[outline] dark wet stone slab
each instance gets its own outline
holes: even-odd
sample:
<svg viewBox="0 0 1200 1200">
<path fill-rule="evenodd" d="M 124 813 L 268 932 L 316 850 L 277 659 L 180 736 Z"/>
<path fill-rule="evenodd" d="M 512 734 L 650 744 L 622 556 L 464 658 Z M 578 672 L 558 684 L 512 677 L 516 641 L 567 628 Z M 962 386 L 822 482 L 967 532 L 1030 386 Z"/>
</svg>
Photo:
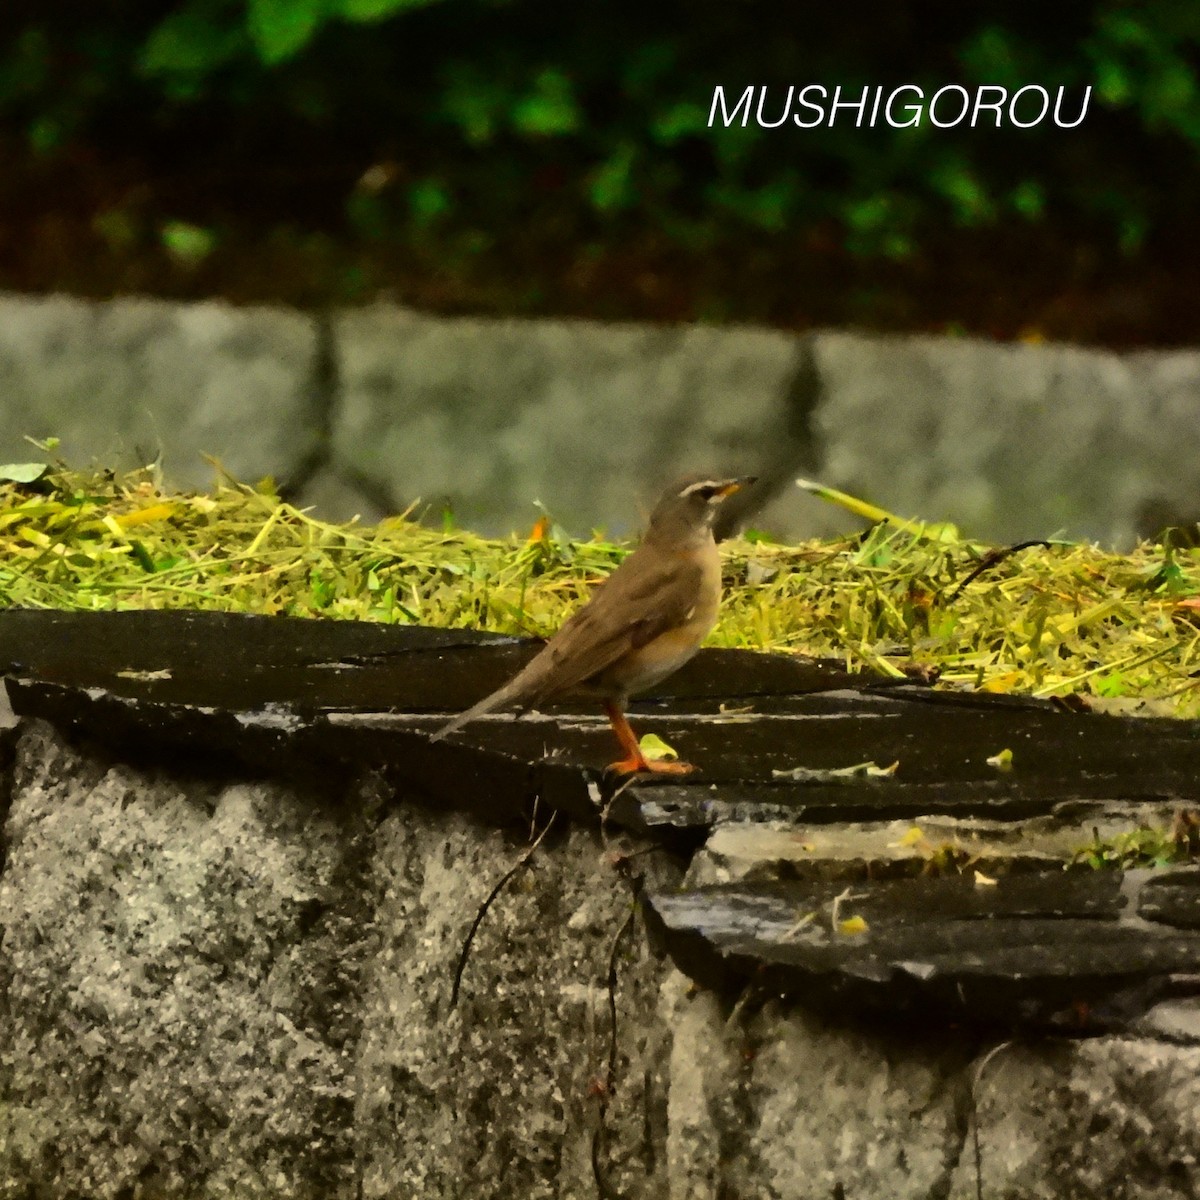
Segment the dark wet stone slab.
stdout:
<svg viewBox="0 0 1200 1200">
<path fill-rule="evenodd" d="M 1124 813 L 1200 802 L 1200 722 L 1102 715 L 1033 699 L 941 692 L 908 681 L 849 675 L 834 662 L 708 649 L 630 714 L 639 733 L 655 732 L 699 768 L 691 777 L 615 779 L 603 769 L 616 753 L 611 731 L 593 703 L 568 703 L 540 714 L 491 716 L 436 744 L 428 736 L 452 715 L 502 683 L 537 650 L 537 643 L 461 631 L 221 614 L 169 612 L 76 613 L 0 611 L 0 668 L 16 715 L 45 719 L 133 761 L 150 758 L 174 770 L 315 777 L 376 769 L 405 797 L 475 811 L 488 822 L 511 822 L 553 809 L 592 823 L 601 817 L 686 852 L 702 844 L 714 827 L 774 830 L 786 841 L 812 829 L 859 831 L 856 861 L 883 861 L 860 836 L 869 825 L 894 842 L 897 824 L 927 818 L 931 827 L 1004 826 L 1018 843 L 1025 823 L 1085 823 L 1101 810 L 1108 827 Z M 828 876 L 804 849 L 805 872 L 649 897 L 649 921 L 680 968 L 701 982 L 737 991 L 748 985 L 841 1012 L 852 1009 L 915 1019 L 934 1010 L 947 1018 L 1085 1031 L 1123 1026 L 1149 1010 L 1200 991 L 1200 870 L 1124 874 L 1014 866 L 1019 845 L 992 882 L 973 876 L 905 878 L 903 863 L 889 862 L 895 877 L 847 880 L 846 865 L 830 859 Z M 844 770 L 863 762 L 896 769 L 889 774 Z M 1005 749 L 1013 754 L 1009 771 L 987 762 Z"/>
<path fill-rule="evenodd" d="M 1149 881 L 1142 890 L 1139 903 L 1139 912 L 1143 917 L 1178 927 L 1200 930 L 1200 872 L 1186 872 L 1175 871 L 1161 873 Z"/>
<path fill-rule="evenodd" d="M 717 822 L 779 820 L 808 824 L 908 818 L 924 815 L 1025 819 L 1079 802 L 1200 799 L 1200 725 L 1190 722 L 1081 713 L 1025 698 L 939 692 L 901 680 L 849 675 L 836 663 L 728 650 L 706 650 L 630 714 L 639 733 L 656 732 L 699 768 L 687 778 L 616 780 L 603 771 L 616 752 L 611 733 L 594 705 L 583 701 L 524 717 L 496 714 L 435 745 L 426 738 L 443 720 L 500 684 L 537 650 L 537 643 L 463 631 L 196 612 L 80 613 L 12 610 L 0 613 L 0 663 L 17 713 L 40 716 L 146 751 L 226 753 L 261 766 L 378 766 L 438 802 L 524 815 L 534 800 L 591 818 L 607 802 L 609 819 L 646 834 L 695 846 Z M 888 778 L 825 778 L 820 773 L 868 761 L 898 767 Z M 1001 772 L 987 760 L 1006 748 L 1013 753 L 1013 769 Z"/>
<path fill-rule="evenodd" d="M 941 1018 L 969 1017 L 1012 1026 L 1056 1027 L 1082 1033 L 1121 1026 L 1166 996 L 1200 995 L 1200 935 L 1188 913 L 1171 909 L 1170 898 L 1196 892 L 1200 868 L 1169 871 L 1040 871 L 981 881 L 972 875 L 846 883 L 786 882 L 714 886 L 646 897 L 652 926 L 681 970 L 709 986 L 735 991 L 752 985 L 766 996 L 793 997 L 836 1012 L 846 1004 L 894 1018 L 924 1020 L 935 1005 Z"/>
<path fill-rule="evenodd" d="M 477 672 L 501 674 L 519 668 L 529 649 L 515 639 L 464 631 L 226 613 L 175 611 L 130 611 L 89 613 L 11 609 L 0 614 L 0 673 L 73 687 L 97 687 L 131 700 L 245 712 L 271 705 L 286 705 L 302 711 L 396 707 L 412 711 L 469 704 L 475 693 Z"/>
<path fill-rule="evenodd" d="M 0 612 L 0 673 L 78 686 L 98 686 L 132 699 L 246 710 L 273 703 L 316 709 L 448 714 L 460 711 L 506 681 L 541 648 L 541 642 L 473 631 L 211 612 L 161 611 L 76 612 L 14 609 Z M 823 690 L 864 681 L 831 662 L 710 648 L 660 687 L 659 695 L 683 699 L 774 696 Z M 895 681 L 878 679 L 872 685 L 885 687 Z"/>
<path fill-rule="evenodd" d="M 225 756 L 260 769 L 306 771 L 314 764 L 324 768 L 381 767 L 399 783 L 438 802 L 486 811 L 494 818 L 525 817 L 534 802 L 595 820 L 606 786 L 603 768 L 616 752 L 611 734 L 593 703 L 577 716 L 561 705 L 555 717 L 504 715 L 479 722 L 454 740 L 432 745 L 426 736 L 447 719 L 505 681 L 537 651 L 541 643 L 467 631 L 217 613 L 132 611 L 97 613 L 10 609 L 0 613 L 0 665 L 14 709 L 120 745 L 126 754 L 212 763 Z M 681 715 L 701 706 L 715 711 L 732 688 L 739 702 L 785 699 L 822 688 L 842 688 L 855 679 L 835 663 L 708 649 L 660 689 L 665 702 Z M 866 685 L 888 688 L 894 680 L 868 680 Z"/>
<path fill-rule="evenodd" d="M 812 823 L 897 819 L 922 815 L 1024 818 L 1055 812 L 1066 806 L 1107 801 L 1195 800 L 1200 794 L 1200 725 L 1163 718 L 1118 717 L 1069 711 L 1045 701 L 994 702 L 995 697 L 966 697 L 905 686 L 879 692 L 839 691 L 773 699 L 744 719 L 693 711 L 687 720 L 666 716 L 669 705 L 651 706 L 652 719 L 634 723 L 658 733 L 701 770 L 682 781 L 636 781 L 614 800 L 611 816 L 631 828 L 665 837 L 706 829 L 723 820 L 781 820 Z M 862 762 L 897 766 L 893 775 L 831 780 L 808 777 L 813 768 L 842 768 Z M 1012 750 L 1012 769 L 1002 771 L 987 761 L 1004 750 Z"/>
</svg>

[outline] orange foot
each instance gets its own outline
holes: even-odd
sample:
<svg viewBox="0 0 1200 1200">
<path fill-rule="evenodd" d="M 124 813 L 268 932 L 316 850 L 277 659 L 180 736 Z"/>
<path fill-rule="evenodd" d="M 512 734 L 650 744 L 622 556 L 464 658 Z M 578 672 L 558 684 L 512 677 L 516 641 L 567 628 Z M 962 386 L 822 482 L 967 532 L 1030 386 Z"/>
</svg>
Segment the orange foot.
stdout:
<svg viewBox="0 0 1200 1200">
<path fill-rule="evenodd" d="M 609 765 L 607 769 L 618 774 L 651 773 L 677 775 L 685 775 L 696 770 L 695 766 L 689 763 L 677 761 L 650 761 L 639 755 L 635 757 L 631 756 Z"/>
<path fill-rule="evenodd" d="M 627 719 L 619 702 L 611 699 L 604 704 L 619 744 L 626 754 L 625 758 L 609 765 L 608 770 L 621 774 L 650 773 L 680 775 L 691 773 L 696 768 L 686 762 L 654 761 L 647 760 L 641 750 L 638 740 Z"/>
</svg>

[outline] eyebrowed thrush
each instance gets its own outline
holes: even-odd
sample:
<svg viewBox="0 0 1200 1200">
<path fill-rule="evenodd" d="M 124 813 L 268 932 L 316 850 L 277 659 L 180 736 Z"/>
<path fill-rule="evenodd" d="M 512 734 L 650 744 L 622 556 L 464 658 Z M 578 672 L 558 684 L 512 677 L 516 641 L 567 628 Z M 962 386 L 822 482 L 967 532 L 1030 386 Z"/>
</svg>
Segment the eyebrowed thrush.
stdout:
<svg viewBox="0 0 1200 1200">
<path fill-rule="evenodd" d="M 643 541 L 526 666 L 505 685 L 442 727 L 432 738 L 437 741 L 484 714 L 514 705 L 522 711 L 571 692 L 601 699 L 625 757 L 609 767 L 620 773 L 647 772 L 682 774 L 695 769 L 688 763 L 647 760 L 624 713 L 629 697 L 656 685 L 690 660 L 716 622 L 721 592 L 720 562 L 712 525 L 720 503 L 755 478 L 692 478 L 668 489 L 654 509 Z"/>
</svg>

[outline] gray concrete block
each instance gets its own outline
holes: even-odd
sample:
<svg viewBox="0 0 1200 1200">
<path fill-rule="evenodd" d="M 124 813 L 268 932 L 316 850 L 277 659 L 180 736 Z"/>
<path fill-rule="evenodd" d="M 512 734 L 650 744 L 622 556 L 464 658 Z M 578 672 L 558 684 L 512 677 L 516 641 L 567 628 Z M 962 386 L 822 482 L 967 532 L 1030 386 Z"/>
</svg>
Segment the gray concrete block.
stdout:
<svg viewBox="0 0 1200 1200">
<path fill-rule="evenodd" d="M 879 337 L 826 331 L 813 337 L 813 352 L 821 390 L 816 419 L 822 458 L 820 480 L 860 495 L 902 515 L 955 522 L 971 535 L 1004 542 L 1061 533 L 1119 545 L 1133 541 L 1140 506 L 1155 497 L 1194 510 L 1200 487 L 1200 353 L 1159 351 L 1127 355 L 1069 346 L 1015 345 L 930 337 Z M 798 492 L 784 515 L 792 523 L 818 502 Z M 853 519 L 834 522 L 853 529 Z"/>
<path fill-rule="evenodd" d="M 841 1195 L 869 1200 L 910 1200 L 946 1194 L 945 1185 L 962 1140 L 956 1105 L 956 1080 L 969 1058 L 964 1039 L 947 1035 L 938 1046 L 931 1039 L 869 1033 L 850 1027 L 838 1029 L 808 1014 L 770 1001 L 759 1007 L 748 988 L 749 1013 L 730 1017 L 717 997 L 691 987 L 677 974 L 664 983 L 662 1004 L 672 1031 L 668 1157 L 670 1196 L 716 1200 L 726 1196 L 769 1196 L 799 1200 L 818 1200 Z"/>
<path fill-rule="evenodd" d="M 0 295 L 0 462 L 35 457 L 21 436 L 58 436 L 68 462 L 130 468 L 163 455 L 167 481 L 186 487 L 211 487 L 210 453 L 238 478 L 312 479 L 303 497 L 332 518 L 360 510 L 367 519 L 421 499 L 434 521 L 448 505 L 460 524 L 494 534 L 530 528 L 541 503 L 577 536 L 599 526 L 620 537 L 636 531 L 664 483 L 689 470 L 765 475 L 765 510 L 749 514 L 752 524 L 789 539 L 860 528 L 861 523 L 793 488 L 795 475 L 813 476 L 907 516 L 954 521 L 972 536 L 1003 542 L 1061 532 L 1117 545 L 1200 514 L 1200 351 L 1162 351 L 1121 354 L 1069 346 L 1004 345 L 974 340 L 824 332 L 804 337 L 766 330 L 429 317 L 387 306 L 344 312 L 332 322 L 330 370 L 316 319 L 290 311 L 129 299 L 101 302 Z"/>
<path fill-rule="evenodd" d="M 579 535 L 598 525 L 620 535 L 636 530 L 663 484 L 687 470 L 759 471 L 783 455 L 803 462 L 804 435 L 788 412 L 787 392 L 802 361 L 802 344 L 792 336 L 769 331 L 598 325 L 584 322 L 430 318 L 386 307 L 341 313 L 334 328 L 341 397 L 333 427 L 335 467 L 343 464 L 391 496 L 397 510 L 419 498 L 437 514 L 448 504 L 461 524 L 490 532 L 522 531 L 536 520 L 538 500 L 566 527 Z"/>
<path fill-rule="evenodd" d="M 1200 1046 L 1177 1046 L 1138 1037 L 1105 1037 L 1077 1042 L 1048 1043 L 1040 1047 L 1018 1043 L 1001 1047 L 989 1063 L 982 1064 L 974 1091 L 979 1135 L 979 1174 L 983 1182 L 982 1194 L 1000 1200 L 1058 1200 L 1063 1197 L 1161 1200 L 1194 1194 L 1197 1178 L 1194 1114 L 1200 1101 Z M 976 1168 L 973 1146 L 961 1156 L 950 1195 L 955 1198 L 976 1197 Z"/>
<path fill-rule="evenodd" d="M 347 1196 L 341 1163 L 351 1154 L 347 1116 L 352 1100 L 346 1053 L 359 1027 L 345 1002 L 356 988 L 362 925 L 348 943 L 335 932 L 345 881 L 336 814 L 319 814 L 287 790 L 264 783 L 184 786 L 74 756 L 60 741 L 36 735 L 15 770 L 22 799 L 13 805 L 5 830 L 9 855 L 0 884 L 0 924 L 6 930 L 0 989 L 5 998 L 0 1039 L 0 1195 L 115 1197 L 143 1188 L 154 1196 Z M 317 934 L 306 950 L 293 937 L 306 912 Z M 41 954 L 42 931 L 54 931 Z"/>
<path fill-rule="evenodd" d="M 781 1200 L 911 1200 L 976 1196 L 971 1112 L 977 1110 L 983 1195 L 1008 1198 L 1080 1196 L 1143 1200 L 1195 1194 L 1200 1178 L 1196 1124 L 1200 1047 L 1140 1036 L 1018 1041 L 987 1060 L 992 1043 L 966 1028 L 887 1029 L 885 1022 L 831 1022 L 749 987 L 738 1002 L 694 986 L 661 958 L 637 921 L 616 940 L 631 909 L 630 885 L 613 866 L 614 835 L 563 824 L 487 910 L 465 964 L 458 1007 L 448 1001 L 464 938 L 488 894 L 527 843 L 467 816 L 399 800 L 383 782 L 317 780 L 301 785 L 137 768 L 73 744 L 44 724 L 24 722 L 15 753 L 0 891 L 0 1197 L 204 1196 L 216 1200 L 595 1196 L 591 1148 L 610 1192 L 638 1200 L 773 1196 Z M 680 873 L 668 855 L 638 857 L 651 891 L 672 885 Z M 611 1089 L 610 962 L 615 965 L 616 1051 Z"/>
<path fill-rule="evenodd" d="M 252 482 L 268 474 L 284 479 L 316 453 L 322 436 L 315 373 L 317 341 L 315 320 L 299 313 L 263 308 L 238 309 L 223 303 L 178 304 L 144 298 L 96 302 L 60 296 L 0 296 L 0 453 L 5 461 L 22 461 L 37 456 L 23 436 L 61 438 L 61 454 L 76 466 L 95 461 L 110 468 L 143 465 L 161 454 L 166 478 L 179 486 L 208 488 L 214 473 L 201 454 L 216 456 L 236 477 Z"/>
</svg>

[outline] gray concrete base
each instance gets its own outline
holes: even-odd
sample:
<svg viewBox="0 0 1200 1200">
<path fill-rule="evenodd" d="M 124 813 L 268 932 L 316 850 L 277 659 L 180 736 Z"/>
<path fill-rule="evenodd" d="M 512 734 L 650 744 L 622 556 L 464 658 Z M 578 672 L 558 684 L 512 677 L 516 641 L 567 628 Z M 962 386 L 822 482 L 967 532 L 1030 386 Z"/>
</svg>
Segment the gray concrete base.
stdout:
<svg viewBox="0 0 1200 1200">
<path fill-rule="evenodd" d="M 22 724 L 12 776 L 0 894 L 0 1198 L 295 1198 L 706 1198 L 966 1200 L 977 1195 L 971 1101 L 978 1109 L 983 1194 L 993 1200 L 1063 1197 L 1163 1200 L 1200 1189 L 1196 1114 L 1200 1049 L 1146 1036 L 1007 1045 L 981 1067 L 994 1044 L 956 1028 L 914 1033 L 829 1024 L 764 996 L 722 997 L 694 988 L 648 946 L 639 920 L 619 934 L 632 909 L 629 883 L 613 865 L 614 842 L 585 829 L 554 830 L 485 916 L 464 971 L 459 1006 L 448 1002 L 462 940 L 487 894 L 524 851 L 525 837 L 385 794 L 373 781 L 313 781 L 305 788 L 233 779 L 206 783 L 189 770 L 137 769 L 72 746 L 46 725 Z M 679 878 L 679 866 L 657 851 L 632 860 L 659 887 Z M 610 1091 L 610 962 L 615 964 L 616 1051 Z"/>
</svg>

